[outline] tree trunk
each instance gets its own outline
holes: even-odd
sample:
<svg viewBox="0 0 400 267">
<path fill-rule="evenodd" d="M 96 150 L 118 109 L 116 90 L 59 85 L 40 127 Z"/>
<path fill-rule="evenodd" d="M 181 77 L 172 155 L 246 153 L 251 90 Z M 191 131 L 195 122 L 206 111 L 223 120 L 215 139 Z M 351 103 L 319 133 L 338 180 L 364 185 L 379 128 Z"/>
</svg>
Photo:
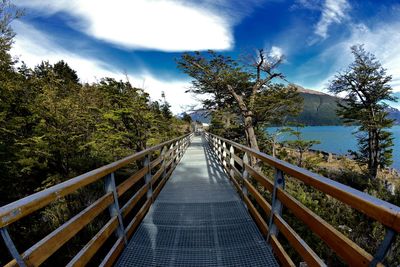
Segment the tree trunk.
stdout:
<svg viewBox="0 0 400 267">
<path fill-rule="evenodd" d="M 247 143 L 248 146 L 253 149 L 259 151 L 258 143 L 257 140 L 253 125 L 253 119 L 251 115 L 247 115 L 244 120 L 245 124 L 245 128 Z M 256 167 L 257 163 L 257 159 L 255 157 L 251 156 L 250 159 L 251 165 L 254 167 Z"/>
<path fill-rule="evenodd" d="M 252 116 L 246 116 L 245 119 L 245 129 L 247 137 L 248 146 L 255 150 L 259 151 L 259 149 L 253 125 L 253 120 Z"/>
<path fill-rule="evenodd" d="M 376 129 L 373 129 L 369 131 L 369 153 L 368 170 L 369 174 L 372 179 L 376 179 L 378 170 L 379 162 L 379 144 L 378 135 Z"/>
</svg>

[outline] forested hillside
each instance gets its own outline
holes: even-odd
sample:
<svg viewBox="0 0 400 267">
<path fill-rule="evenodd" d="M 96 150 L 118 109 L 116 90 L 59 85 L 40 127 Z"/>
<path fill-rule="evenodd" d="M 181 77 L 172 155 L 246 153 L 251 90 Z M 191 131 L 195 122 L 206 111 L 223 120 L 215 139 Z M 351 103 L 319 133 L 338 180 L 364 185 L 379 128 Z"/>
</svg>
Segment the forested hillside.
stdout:
<svg viewBox="0 0 400 267">
<path fill-rule="evenodd" d="M 76 73 L 63 60 L 53 65 L 45 62 L 31 70 L 25 66 L 16 68 L 12 61 L 2 62 L 0 101 L 0 168 L 1 178 L 0 206 L 31 193 L 41 188 L 47 187 L 112 161 L 183 133 L 188 128 L 184 122 L 172 116 L 168 103 L 151 102 L 149 95 L 141 89 L 132 87 L 129 82 L 117 81 L 111 78 L 104 78 L 94 84 L 80 84 Z"/>
<path fill-rule="evenodd" d="M 337 104 L 338 98 L 330 95 L 311 90 L 308 90 L 298 86 L 298 90 L 300 94 L 300 96 L 304 99 L 303 103 L 304 103 L 302 112 L 300 113 L 298 117 L 292 119 L 304 125 L 338 125 L 342 124 L 341 119 L 336 115 Z"/>
<path fill-rule="evenodd" d="M 81 84 L 75 72 L 63 60 L 53 65 L 45 62 L 31 69 L 24 66 L 16 67 L 18 63 L 12 61 L 6 50 L 2 50 L 0 69 L 0 206 L 4 205 L 38 191 L 44 189 L 150 146 L 183 134 L 190 129 L 188 123 L 173 116 L 167 103 L 152 102 L 148 94 L 141 89 L 132 87 L 129 82 L 115 80 L 111 78 L 103 78 L 98 82 L 90 84 Z M 68 201 L 63 198 L 23 221 L 19 227 L 9 227 L 10 232 L 14 237 L 19 248 L 24 250 L 79 211 L 93 201 L 95 195 L 102 191 L 102 185 L 98 184 L 88 188 L 82 189 L 79 193 L 68 196 Z M 82 231 L 79 237 L 47 262 L 45 266 L 63 265 L 80 247 L 84 240 L 97 231 L 101 222 Z M 10 260 L 5 247 L 0 242 L 0 265 L 4 265 Z"/>
</svg>

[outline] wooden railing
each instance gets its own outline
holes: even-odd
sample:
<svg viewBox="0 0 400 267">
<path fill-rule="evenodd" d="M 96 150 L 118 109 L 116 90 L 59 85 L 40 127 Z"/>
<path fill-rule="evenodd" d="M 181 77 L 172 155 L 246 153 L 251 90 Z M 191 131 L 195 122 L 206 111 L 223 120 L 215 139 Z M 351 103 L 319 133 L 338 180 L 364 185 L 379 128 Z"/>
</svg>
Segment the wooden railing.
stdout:
<svg viewBox="0 0 400 267">
<path fill-rule="evenodd" d="M 117 236 L 117 240 L 101 262 L 100 266 L 111 266 L 115 261 L 120 253 L 148 210 L 150 206 L 159 193 L 189 145 L 192 135 L 186 135 L 160 144 L 69 180 L 9 204 L 0 208 L 0 231 L 7 248 L 14 259 L 5 266 L 39 266 L 107 208 L 109 209 L 110 218 L 100 230 L 69 262 L 68 266 L 85 266 L 114 232 Z M 63 197 L 102 179 L 104 183 L 104 195 L 21 254 L 17 249 L 7 229 L 9 225 Z M 114 173 L 124 167 L 141 160 L 141 169 L 116 186 Z M 120 208 L 120 197 L 135 186 L 139 185 L 139 180 L 144 184 L 131 196 L 124 196 L 130 199 Z M 134 209 L 138 210 L 130 222 L 124 223 Z M 136 207 L 140 202 L 145 202 L 141 207 Z"/>
<path fill-rule="evenodd" d="M 291 227 L 282 217 L 282 207 L 287 208 L 313 232 L 318 236 L 342 259 L 351 266 L 383 266 L 382 262 L 393 241 L 396 234 L 400 232 L 400 207 L 393 205 L 362 192 L 265 154 L 221 137 L 205 132 L 205 137 L 217 155 L 256 222 L 261 232 L 267 238 L 282 266 L 296 266 L 282 246 L 277 237 L 279 231 L 309 266 L 327 266 L 324 262 Z M 374 257 L 355 243 L 288 193 L 285 189 L 285 174 L 297 179 L 314 188 L 335 198 L 379 222 L 386 227 L 386 234 Z M 275 169 L 275 176 L 273 180 L 268 179 L 258 168 L 253 168 L 250 163 L 250 157 L 254 157 L 259 161 Z M 250 176 L 272 195 L 272 203 L 268 202 L 254 185 L 249 180 Z M 267 220 L 259 212 L 251 200 L 255 200 L 258 205 L 267 215 Z"/>
</svg>

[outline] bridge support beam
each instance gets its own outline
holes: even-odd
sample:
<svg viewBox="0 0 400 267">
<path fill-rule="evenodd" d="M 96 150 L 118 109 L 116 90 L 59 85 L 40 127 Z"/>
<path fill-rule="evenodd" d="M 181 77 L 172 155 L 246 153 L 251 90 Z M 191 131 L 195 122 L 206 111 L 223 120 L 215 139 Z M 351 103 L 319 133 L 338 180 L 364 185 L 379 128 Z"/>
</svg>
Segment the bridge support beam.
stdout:
<svg viewBox="0 0 400 267">
<path fill-rule="evenodd" d="M 230 146 L 230 150 L 229 148 L 230 153 L 229 164 L 229 172 L 231 179 L 235 179 L 234 178 L 235 173 L 233 168 L 235 164 L 234 154 L 235 150 L 234 152 L 234 148 L 231 144 Z"/>
<path fill-rule="evenodd" d="M 226 147 L 226 143 L 224 141 L 222 144 L 222 162 L 225 169 L 227 168 L 227 163 L 226 159 L 227 155 L 226 149 L 227 151 Z"/>
<path fill-rule="evenodd" d="M 6 227 L 2 228 L 0 228 L 0 232 L 6 246 L 12 256 L 17 262 L 20 267 L 26 267 L 26 265 L 22 257 L 17 250 L 16 246 L 15 245 L 10 236 Z"/>
<path fill-rule="evenodd" d="M 384 239 L 380 245 L 375 255 L 374 254 L 374 258 L 369 265 L 371 267 L 375 267 L 380 262 L 382 262 L 395 239 L 396 233 L 393 229 L 388 228 L 387 227 L 386 232 Z"/>
<path fill-rule="evenodd" d="M 277 227 L 274 222 L 274 215 L 276 214 L 281 215 L 282 213 L 282 205 L 281 201 L 277 198 L 277 190 L 281 188 L 282 189 L 284 189 L 285 185 L 285 181 L 284 174 L 281 170 L 276 168 L 275 171 L 274 185 L 272 199 L 271 213 L 269 223 L 269 230 L 267 238 L 268 243 L 269 242 L 270 236 L 273 235 L 277 236 L 279 231 Z"/>
<path fill-rule="evenodd" d="M 118 200 L 118 195 L 116 190 L 115 177 L 113 172 L 105 177 L 105 184 L 104 182 L 106 192 L 112 192 L 113 194 L 114 203 L 112 203 L 109 207 L 110 218 L 117 216 L 119 224 L 117 229 L 116 232 L 117 237 L 119 238 L 123 237 L 125 244 L 127 244 L 127 240 L 124 227 L 121 213 Z"/>
<path fill-rule="evenodd" d="M 144 161 L 144 165 L 147 170 L 145 177 L 145 183 L 147 184 L 148 188 L 148 190 L 146 194 L 147 198 L 148 200 L 149 198 L 152 203 L 153 201 L 153 189 L 151 181 L 152 180 L 151 169 L 151 160 L 150 155 L 146 155 Z M 179 156 L 178 154 L 177 157 Z"/>
<path fill-rule="evenodd" d="M 246 186 L 245 185 L 244 180 L 248 180 L 249 178 L 249 174 L 245 167 L 244 168 L 245 164 L 250 164 L 250 162 L 249 157 L 247 153 L 244 153 L 244 155 L 242 159 L 243 161 L 243 165 L 242 180 L 243 178 L 242 192 L 243 196 L 248 196 L 248 190 Z M 247 205 L 246 206 L 247 208 Z"/>
</svg>

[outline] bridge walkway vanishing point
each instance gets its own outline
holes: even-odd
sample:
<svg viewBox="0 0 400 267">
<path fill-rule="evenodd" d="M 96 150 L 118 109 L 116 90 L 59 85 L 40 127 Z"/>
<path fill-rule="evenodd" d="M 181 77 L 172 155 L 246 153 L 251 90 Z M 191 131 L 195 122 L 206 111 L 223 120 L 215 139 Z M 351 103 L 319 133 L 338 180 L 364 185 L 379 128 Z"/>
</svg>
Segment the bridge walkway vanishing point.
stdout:
<svg viewBox="0 0 400 267">
<path fill-rule="evenodd" d="M 119 260 L 116 266 L 278 266 L 270 248 L 267 244 L 231 183 L 218 160 L 203 137 L 195 137 L 185 154 L 133 236 Z"/>
</svg>

